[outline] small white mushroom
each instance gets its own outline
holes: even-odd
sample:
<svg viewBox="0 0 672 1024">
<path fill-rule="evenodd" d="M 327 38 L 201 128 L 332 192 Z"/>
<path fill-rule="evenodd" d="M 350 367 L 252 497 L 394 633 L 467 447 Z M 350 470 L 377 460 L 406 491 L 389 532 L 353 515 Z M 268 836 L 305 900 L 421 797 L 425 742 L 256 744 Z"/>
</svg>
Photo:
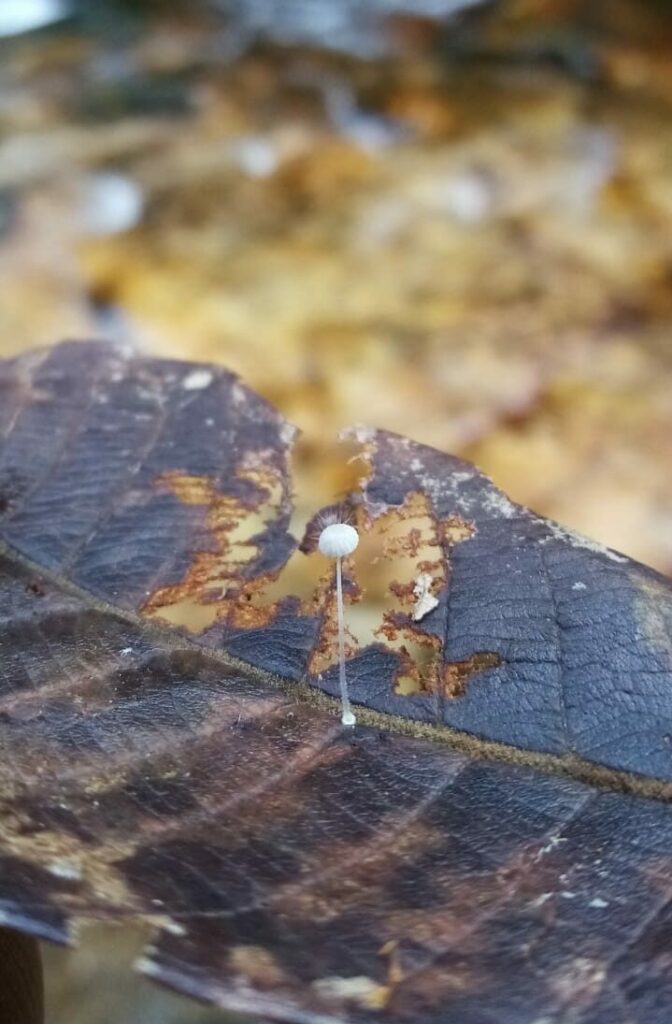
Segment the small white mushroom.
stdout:
<svg viewBox="0 0 672 1024">
<path fill-rule="evenodd" d="M 345 523 L 333 523 L 323 528 L 318 541 L 318 547 L 321 553 L 336 560 L 336 583 L 339 659 L 339 675 L 342 710 L 341 721 L 344 726 L 353 727 L 357 722 L 351 707 L 348 693 L 345 664 L 344 616 L 342 586 L 342 558 L 354 552 L 359 542 L 359 537 L 355 528 Z"/>
<path fill-rule="evenodd" d="M 318 546 L 321 553 L 329 557 L 338 559 L 354 552 L 358 545 L 359 539 L 356 529 L 347 523 L 333 523 L 324 528 L 319 537 Z"/>
</svg>

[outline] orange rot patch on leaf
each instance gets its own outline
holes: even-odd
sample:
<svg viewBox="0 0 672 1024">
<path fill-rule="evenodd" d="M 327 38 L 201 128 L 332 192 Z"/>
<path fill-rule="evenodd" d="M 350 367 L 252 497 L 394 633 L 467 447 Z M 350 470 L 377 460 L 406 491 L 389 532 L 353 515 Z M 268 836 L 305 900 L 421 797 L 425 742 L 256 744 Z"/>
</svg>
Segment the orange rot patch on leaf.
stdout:
<svg viewBox="0 0 672 1024">
<path fill-rule="evenodd" d="M 250 599 L 274 574 L 253 571 L 261 552 L 265 533 L 280 512 L 284 496 L 282 475 L 273 465 L 263 463 L 258 456 L 237 468 L 233 481 L 228 481 L 229 491 L 221 491 L 209 477 L 184 474 L 174 471 L 160 475 L 155 482 L 156 489 L 168 492 L 185 505 L 204 510 L 194 526 L 194 552 L 191 563 L 179 583 L 159 588 L 147 598 L 143 610 L 146 615 L 157 616 L 196 631 L 209 627 L 217 620 L 233 616 L 237 624 L 263 625 L 273 615 L 268 611 L 260 618 L 258 607 L 253 611 L 249 606 Z"/>
<path fill-rule="evenodd" d="M 443 680 L 446 697 L 455 698 L 463 696 L 469 683 L 474 676 L 488 669 L 497 667 L 502 664 L 502 657 L 493 652 L 479 652 L 464 661 L 448 663 L 443 667 Z"/>
</svg>

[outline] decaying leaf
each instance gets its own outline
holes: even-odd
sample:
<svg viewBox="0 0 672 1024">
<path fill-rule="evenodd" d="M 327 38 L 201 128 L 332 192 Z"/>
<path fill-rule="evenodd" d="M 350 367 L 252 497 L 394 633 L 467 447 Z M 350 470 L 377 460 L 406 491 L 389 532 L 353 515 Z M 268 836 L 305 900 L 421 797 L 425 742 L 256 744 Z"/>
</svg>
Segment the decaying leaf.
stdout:
<svg viewBox="0 0 672 1024">
<path fill-rule="evenodd" d="M 440 584 L 431 591 L 438 604 L 425 615 L 395 615 L 390 627 L 436 648 L 434 672 L 413 694 L 395 694 L 394 679 L 399 669 L 384 648 L 363 650 L 350 668 L 353 698 L 387 713 L 440 722 L 461 731 L 526 749 L 672 780 L 669 736 L 672 731 L 671 670 L 672 601 L 668 579 L 514 504 L 470 464 L 391 434 L 360 431 L 372 475 L 364 483 L 365 527 L 384 515 L 402 517 L 421 500 L 431 523 L 431 559 L 417 566 Z M 417 599 L 417 576 L 412 595 Z"/>
<path fill-rule="evenodd" d="M 146 920 L 158 934 L 139 965 L 144 972 L 189 994 L 266 1019 L 307 1024 L 410 1021 L 480 1024 L 667 1024 L 672 1006 L 672 892 L 670 584 L 661 576 L 509 503 L 473 466 L 391 434 L 359 432 L 367 467 L 361 496 L 351 504 L 362 530 L 383 527 L 383 547 L 410 577 L 393 582 L 397 609 L 386 611 L 377 639 L 350 657 L 351 688 L 361 723 L 352 733 L 340 727 L 331 670 L 310 674 L 312 658 L 329 633 L 330 586 L 322 582 L 310 603 L 290 595 L 264 603 L 264 590 L 298 545 L 288 534 L 290 507 L 286 459 L 293 432 L 275 411 L 226 372 L 208 367 L 130 357 L 104 346 L 70 344 L 5 363 L 0 370 L 0 622 L 0 923 L 43 938 L 68 941 L 73 923 L 89 918 Z M 414 644 L 431 655 L 401 691 L 398 682 L 412 668 Z M 438 602 L 419 615 L 418 600 Z"/>
</svg>

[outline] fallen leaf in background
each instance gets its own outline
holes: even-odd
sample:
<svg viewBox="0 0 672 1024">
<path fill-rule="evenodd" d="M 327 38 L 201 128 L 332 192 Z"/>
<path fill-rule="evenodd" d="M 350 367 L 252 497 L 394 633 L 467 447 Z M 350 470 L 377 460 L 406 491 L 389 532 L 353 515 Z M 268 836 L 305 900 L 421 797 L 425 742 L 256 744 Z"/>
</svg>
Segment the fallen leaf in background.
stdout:
<svg viewBox="0 0 672 1024">
<path fill-rule="evenodd" d="M 435 637 L 447 673 L 445 693 L 396 695 L 393 669 L 373 647 L 350 661 L 360 724 L 354 733 L 340 728 L 336 702 L 293 670 L 275 674 L 258 665 L 290 663 L 287 624 L 250 627 L 246 665 L 228 627 L 249 587 L 277 572 L 291 552 L 286 455 L 293 432 L 269 405 L 218 367 L 133 358 L 106 345 L 70 344 L 2 364 L 2 445 L 0 449 L 3 657 L 0 669 L 0 903 L 3 923 L 44 938 L 67 942 L 72 924 L 88 919 L 141 921 L 157 930 L 138 966 L 145 974 L 221 1007 L 280 1021 L 452 1020 L 522 1024 L 545 1018 L 583 1024 L 663 1024 L 671 1000 L 660 958 L 669 931 L 670 873 L 669 754 L 671 589 L 659 574 L 515 506 L 470 465 L 392 434 L 360 433 L 370 471 L 356 513 L 370 521 L 400 518 L 404 529 L 388 538 L 388 556 L 422 560 L 429 575 L 441 572 L 437 606 L 419 621 L 402 611 L 413 594 L 397 588 L 402 610 L 389 626 Z M 216 623 L 197 635 L 158 622 L 156 594 L 210 601 L 213 584 L 224 583 Z M 298 599 L 289 606 L 298 661 L 311 653 L 314 637 Z M 507 745 L 484 742 L 502 722 Z M 368 681 L 356 664 L 370 657 Z"/>
<path fill-rule="evenodd" d="M 361 417 L 476 461 L 513 497 L 665 572 L 672 569 L 670 353 L 670 79 L 664 59 L 671 29 L 656 5 L 619 0 L 617 5 L 517 1 L 476 7 L 450 22 L 382 16 L 405 5 L 337 5 L 335 29 L 320 43 L 316 30 L 328 7 L 294 3 L 269 23 L 267 5 L 241 4 L 228 20 L 194 4 L 187 15 L 172 3 L 130 26 L 127 11 L 114 10 L 119 40 L 97 6 L 54 34 L 5 44 L 0 105 L 0 212 L 0 297 L 3 354 L 9 355 L 64 334 L 118 337 L 147 352 L 219 362 L 234 369 L 306 432 L 296 458 L 303 517 L 346 486 L 338 447 L 325 440 Z M 123 180 L 138 217 L 92 219 L 89 200 L 110 177 Z M 332 52 L 339 39 L 372 39 L 382 45 L 366 58 Z M 277 39 L 255 47 L 255 30 Z"/>
</svg>

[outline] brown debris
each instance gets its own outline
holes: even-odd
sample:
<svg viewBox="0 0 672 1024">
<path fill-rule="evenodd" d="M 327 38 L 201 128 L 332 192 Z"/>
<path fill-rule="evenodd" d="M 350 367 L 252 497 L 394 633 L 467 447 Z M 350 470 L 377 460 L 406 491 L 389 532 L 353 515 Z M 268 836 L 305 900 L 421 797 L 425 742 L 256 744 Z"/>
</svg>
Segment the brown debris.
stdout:
<svg viewBox="0 0 672 1024">
<path fill-rule="evenodd" d="M 283 986 L 287 983 L 288 978 L 270 952 L 262 947 L 251 945 L 242 945 L 232 948 L 230 953 L 229 960 L 231 970 L 234 975 L 242 975 L 247 984 L 265 990 Z"/>
</svg>

